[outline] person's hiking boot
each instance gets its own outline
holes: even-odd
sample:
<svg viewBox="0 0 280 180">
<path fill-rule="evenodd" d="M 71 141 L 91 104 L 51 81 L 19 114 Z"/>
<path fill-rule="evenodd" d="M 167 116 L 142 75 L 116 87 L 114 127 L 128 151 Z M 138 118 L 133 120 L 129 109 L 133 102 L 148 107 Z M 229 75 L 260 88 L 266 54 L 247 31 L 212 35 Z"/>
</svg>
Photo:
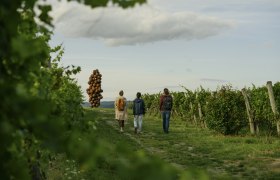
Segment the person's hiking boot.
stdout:
<svg viewBox="0 0 280 180">
<path fill-rule="evenodd" d="M 135 128 L 134 132 L 136 135 L 137 132 L 137 128 Z"/>
</svg>

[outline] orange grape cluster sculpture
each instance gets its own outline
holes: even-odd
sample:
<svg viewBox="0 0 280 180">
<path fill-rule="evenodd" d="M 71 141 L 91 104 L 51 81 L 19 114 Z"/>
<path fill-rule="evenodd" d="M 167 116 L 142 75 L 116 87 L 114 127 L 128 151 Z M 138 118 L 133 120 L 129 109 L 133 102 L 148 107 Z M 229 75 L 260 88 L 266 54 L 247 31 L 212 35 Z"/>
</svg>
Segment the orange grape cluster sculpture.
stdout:
<svg viewBox="0 0 280 180">
<path fill-rule="evenodd" d="M 89 96 L 89 101 L 91 105 L 91 107 L 99 107 L 100 105 L 100 100 L 104 97 L 100 94 L 104 91 L 101 88 L 101 82 L 102 76 L 99 71 L 98 69 L 94 70 L 93 71 L 89 78 L 88 85 L 89 83 L 89 88 L 86 89 L 87 93 Z"/>
</svg>

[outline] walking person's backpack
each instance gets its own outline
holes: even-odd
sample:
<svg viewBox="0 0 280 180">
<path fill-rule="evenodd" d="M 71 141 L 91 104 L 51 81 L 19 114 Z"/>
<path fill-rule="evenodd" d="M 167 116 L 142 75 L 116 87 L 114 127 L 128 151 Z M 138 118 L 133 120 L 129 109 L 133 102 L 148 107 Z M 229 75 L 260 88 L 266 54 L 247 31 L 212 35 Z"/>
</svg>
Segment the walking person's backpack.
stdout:
<svg viewBox="0 0 280 180">
<path fill-rule="evenodd" d="M 125 107 L 125 102 L 124 98 L 119 98 L 117 106 L 119 111 L 124 111 Z"/>
<path fill-rule="evenodd" d="M 164 96 L 163 103 L 163 109 L 169 111 L 172 109 L 172 98 L 169 94 L 168 96 Z"/>
</svg>

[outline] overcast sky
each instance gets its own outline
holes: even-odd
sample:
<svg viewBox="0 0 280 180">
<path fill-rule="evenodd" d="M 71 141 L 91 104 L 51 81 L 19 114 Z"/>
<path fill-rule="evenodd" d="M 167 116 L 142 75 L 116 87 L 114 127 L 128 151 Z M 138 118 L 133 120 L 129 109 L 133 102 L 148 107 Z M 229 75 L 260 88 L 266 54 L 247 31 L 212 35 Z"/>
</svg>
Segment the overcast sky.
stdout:
<svg viewBox="0 0 280 180">
<path fill-rule="evenodd" d="M 145 93 L 158 93 L 166 86 L 172 91 L 183 91 L 181 85 L 193 90 L 201 86 L 214 90 L 221 85 L 230 84 L 235 88 L 249 87 L 253 84 L 258 86 L 265 85 L 268 80 L 274 82 L 279 81 L 280 75 L 280 0 L 172 0 L 148 0 L 147 4 L 124 10 L 114 6 L 92 9 L 74 2 L 68 3 L 61 1 L 48 0 L 53 6 L 52 16 L 55 27 L 52 45 L 64 44 L 65 52 L 62 62 L 65 65 L 74 65 L 81 66 L 82 72 L 76 76 L 79 84 L 84 92 L 86 101 L 88 97 L 85 92 L 88 86 L 87 82 L 92 70 L 97 69 L 103 74 L 102 85 L 104 100 L 114 100 L 120 90 L 124 90 L 124 95 L 132 101 L 138 91 Z"/>
</svg>

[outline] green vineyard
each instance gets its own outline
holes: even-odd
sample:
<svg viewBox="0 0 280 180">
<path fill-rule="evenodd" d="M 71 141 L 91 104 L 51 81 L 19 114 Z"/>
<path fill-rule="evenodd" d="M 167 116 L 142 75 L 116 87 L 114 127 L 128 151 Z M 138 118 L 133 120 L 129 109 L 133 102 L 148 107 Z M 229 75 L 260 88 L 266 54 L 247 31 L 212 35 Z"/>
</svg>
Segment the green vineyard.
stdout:
<svg viewBox="0 0 280 180">
<path fill-rule="evenodd" d="M 174 104 L 172 112 L 173 116 L 182 120 L 187 124 L 192 124 L 198 127 L 211 129 L 219 133 L 226 135 L 249 134 L 276 135 L 280 135 L 279 125 L 280 97 L 280 82 L 276 82 L 273 86 L 268 82 L 267 86 L 259 87 L 254 86 L 251 88 L 244 88 L 241 90 L 233 89 L 230 85 L 223 86 L 215 91 L 206 90 L 202 87 L 194 91 L 184 88 L 186 90 L 182 92 L 173 92 L 172 95 L 174 100 Z M 159 115 L 159 98 L 160 94 L 145 94 L 143 97 L 147 105 L 148 113 L 151 115 Z M 273 100 L 270 100 L 269 89 L 271 86 Z"/>
<path fill-rule="evenodd" d="M 101 86 L 106 75 L 106 71 L 101 75 L 97 69 L 90 73 L 86 91 L 89 96 L 88 100 L 92 108 L 86 108 L 81 105 L 85 102 L 82 90 L 74 76 L 81 71 L 81 67 L 72 65 L 64 66 L 61 61 L 64 53 L 64 47 L 62 43 L 53 47 L 49 44 L 54 32 L 53 18 L 49 15 L 52 10 L 52 6 L 36 0 L 1 0 L 0 5 L 0 94 L 1 98 L 0 109 L 0 140 L 1 144 L 0 153 L 0 177 L 4 180 L 71 180 L 100 180 L 155 180 L 222 179 L 280 179 L 280 145 L 279 141 L 280 129 L 280 82 L 268 82 L 266 86 L 259 87 L 255 86 L 238 90 L 226 85 L 213 92 L 202 87 L 194 91 L 182 87 L 185 91 L 177 92 L 170 92 L 174 100 L 174 105 L 172 111 L 170 134 L 162 134 L 159 106 L 160 93 L 143 95 L 147 110 L 147 114 L 143 118 L 143 132 L 140 136 L 134 134 L 132 107 L 128 110 L 128 119 L 125 123 L 124 133 L 119 132 L 113 108 L 99 108 L 103 98 Z M 127 8 L 146 3 L 146 0 L 104 0 L 100 1 L 88 0 L 83 1 L 77 0 L 76 3 L 83 4 L 91 8 L 110 6 L 118 6 L 122 8 Z M 110 68 L 115 66 L 110 64 Z"/>
</svg>

